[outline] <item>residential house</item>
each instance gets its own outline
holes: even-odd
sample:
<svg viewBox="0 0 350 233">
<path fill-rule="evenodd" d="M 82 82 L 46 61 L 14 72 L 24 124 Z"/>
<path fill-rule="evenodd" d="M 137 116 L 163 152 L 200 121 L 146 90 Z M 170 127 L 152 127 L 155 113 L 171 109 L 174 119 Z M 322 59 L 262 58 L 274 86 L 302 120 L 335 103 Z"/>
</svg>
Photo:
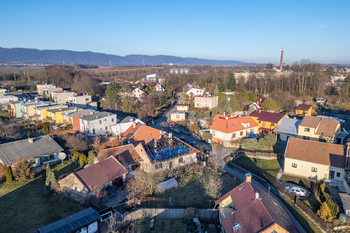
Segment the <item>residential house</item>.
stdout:
<svg viewBox="0 0 350 233">
<path fill-rule="evenodd" d="M 117 120 L 117 115 L 112 113 L 106 112 L 99 112 L 92 114 L 79 116 L 80 124 L 80 131 L 83 132 L 87 133 L 89 135 L 102 135 L 111 134 L 111 126 L 116 124 Z"/>
<path fill-rule="evenodd" d="M 64 108 L 68 108 L 68 106 L 67 105 L 57 104 L 49 102 L 49 104 L 47 105 L 39 106 L 35 106 L 35 112 L 36 120 L 44 120 L 49 116 L 48 111 L 49 109 Z"/>
<path fill-rule="evenodd" d="M 52 98 L 54 103 L 61 104 L 66 104 L 68 98 L 69 100 L 69 97 L 72 97 L 77 94 L 75 92 L 65 91 L 53 91 L 51 94 Z"/>
<path fill-rule="evenodd" d="M 90 115 L 98 112 L 94 111 L 96 110 L 89 109 L 85 109 L 83 110 L 67 112 L 64 111 L 62 114 L 64 118 L 64 122 L 72 124 L 73 130 L 76 131 L 80 131 L 80 121 L 79 117 L 85 115 Z"/>
<path fill-rule="evenodd" d="M 284 173 L 316 179 L 322 179 L 342 181 L 345 175 L 346 155 L 348 150 L 346 146 L 315 141 L 306 140 L 295 138 L 289 138 L 286 149 L 284 159 Z"/>
<path fill-rule="evenodd" d="M 312 105 L 299 104 L 296 108 L 295 113 L 297 115 L 307 115 L 311 116 L 312 112 Z"/>
<path fill-rule="evenodd" d="M 13 101 L 15 102 L 10 102 L 10 105 L 8 109 L 9 116 L 12 118 L 22 118 L 22 114 L 21 107 L 22 106 L 20 101 Z"/>
<path fill-rule="evenodd" d="M 271 112 L 263 111 L 258 110 L 251 113 L 250 115 L 258 124 L 258 132 L 261 133 L 273 132 L 273 131 L 284 117 L 288 118 L 288 116 L 286 114 L 276 113 Z"/>
<path fill-rule="evenodd" d="M 141 99 L 144 94 L 145 94 L 147 93 L 139 88 L 132 86 L 131 85 L 125 93 L 121 93 L 121 95 L 126 96 L 126 95 L 137 98 L 137 99 Z"/>
<path fill-rule="evenodd" d="M 47 110 L 48 114 L 48 119 L 49 119 L 56 124 L 64 123 L 64 113 L 66 114 L 70 112 L 74 112 L 78 111 L 83 110 L 82 108 L 72 107 L 68 107 L 64 108 L 56 108 Z"/>
<path fill-rule="evenodd" d="M 43 95 L 44 91 L 44 89 L 49 88 L 56 88 L 56 86 L 49 84 L 38 85 L 40 84 L 36 85 L 37 87 L 37 91 L 39 95 Z"/>
<path fill-rule="evenodd" d="M 36 101 L 34 102 L 22 102 L 21 104 L 21 108 L 22 114 L 24 119 L 36 119 L 36 107 L 41 106 L 46 106 L 51 104 L 51 102 L 47 101 Z"/>
<path fill-rule="evenodd" d="M 260 111 L 261 109 L 261 103 L 263 102 L 260 98 L 260 100 L 254 102 L 245 108 L 244 111 L 248 112 L 246 114 L 248 115 L 255 111 Z"/>
<path fill-rule="evenodd" d="M 291 219 L 276 199 L 256 185 L 251 182 L 251 174 L 247 173 L 245 181 L 224 195 L 215 202 L 216 206 L 218 206 L 219 218 L 222 228 L 222 232 L 229 233 L 278 233 L 298 233 L 299 230 L 293 223 Z"/>
<path fill-rule="evenodd" d="M 170 116 L 170 120 L 173 121 L 185 121 L 186 119 L 186 113 L 182 112 L 172 112 Z"/>
<path fill-rule="evenodd" d="M 132 144 L 126 144 L 128 145 L 124 145 L 116 147 L 104 149 L 99 151 L 97 157 L 103 159 L 108 158 L 112 156 L 118 160 L 126 169 L 127 167 L 129 171 L 134 170 L 139 166 L 142 161 L 140 156 Z"/>
<path fill-rule="evenodd" d="M 7 143 L 0 144 L 0 163 L 6 166 L 14 164 L 17 160 L 25 158 L 33 161 L 36 173 L 41 171 L 42 166 L 50 163 L 54 163 L 60 161 L 58 155 L 64 151 L 62 147 L 57 144 L 49 135 L 34 138 L 30 138 Z"/>
<path fill-rule="evenodd" d="M 211 93 L 207 92 L 207 90 L 203 88 L 199 88 L 193 87 L 187 91 L 186 94 L 188 95 L 195 96 L 193 97 L 198 96 L 203 96 L 206 92 L 206 94 L 210 94 Z"/>
<path fill-rule="evenodd" d="M 177 104 L 176 107 L 176 111 L 179 112 L 188 112 L 189 110 L 189 105 L 187 104 Z"/>
<path fill-rule="evenodd" d="M 327 98 L 325 97 L 317 97 L 316 99 L 316 103 L 320 105 L 324 105 L 327 100 Z"/>
<path fill-rule="evenodd" d="M 49 98 L 52 92 L 61 91 L 63 91 L 63 88 L 51 87 L 53 88 L 43 88 L 43 95 L 45 92 L 46 97 Z"/>
<path fill-rule="evenodd" d="M 18 101 L 18 97 L 16 96 L 8 95 L 4 95 L 6 96 L 0 96 L 0 100 L 1 110 L 8 110 L 10 107 L 11 109 L 10 104 L 12 102 L 16 102 Z"/>
<path fill-rule="evenodd" d="M 164 92 L 165 90 L 165 89 L 161 84 L 157 83 L 153 88 L 153 90 L 157 91 L 160 92 L 158 91 Z"/>
<path fill-rule="evenodd" d="M 219 143 L 228 144 L 233 141 L 241 139 L 247 136 L 248 133 L 254 133 L 254 134 L 258 132 L 258 126 L 257 122 L 255 122 L 253 118 L 248 115 L 247 116 L 237 117 L 232 117 L 226 116 L 217 118 L 210 127 L 210 132 L 213 136 L 212 141 Z"/>
<path fill-rule="evenodd" d="M 340 144 L 341 142 L 340 140 L 336 139 L 337 135 L 341 132 L 340 122 L 332 118 L 323 117 L 309 116 L 304 116 L 299 125 L 298 131 L 298 135 L 304 139 L 309 140 L 313 140 L 331 143 L 335 143 Z"/>
<path fill-rule="evenodd" d="M 153 140 L 158 140 L 163 136 L 161 135 L 166 134 L 166 132 L 156 129 L 146 125 L 142 125 L 136 124 L 135 123 L 131 126 L 123 133 L 121 135 L 129 145 L 131 142 L 135 146 L 139 144 L 140 143 L 146 144 Z"/>
<path fill-rule="evenodd" d="M 90 195 L 96 194 L 97 192 L 105 187 L 111 186 L 114 182 L 119 183 L 124 181 L 128 172 L 128 171 L 113 155 L 105 160 L 94 164 L 88 167 L 78 171 L 70 174 L 58 182 L 59 186 L 65 190 L 70 191 L 73 193 L 77 200 L 84 198 Z"/>
<path fill-rule="evenodd" d="M 83 108 L 90 104 L 92 101 L 92 97 L 89 95 L 75 95 L 68 97 L 66 100 L 67 105 L 74 107 L 81 107 Z"/>
<path fill-rule="evenodd" d="M 101 83 L 104 85 L 108 85 L 112 83 L 111 81 L 105 80 Z"/>
<path fill-rule="evenodd" d="M 91 207 L 88 208 L 79 212 L 57 221 L 53 223 L 37 229 L 36 233 L 52 233 L 56 232 L 73 233 L 80 232 L 89 233 L 93 233 L 100 232 L 100 223 L 101 215 Z"/>
<path fill-rule="evenodd" d="M 7 92 L 7 89 L 0 88 L 0 96 L 5 96 Z"/>
<path fill-rule="evenodd" d="M 127 117 L 126 117 L 119 123 L 111 126 L 112 134 L 112 136 L 118 136 L 125 132 L 128 129 L 135 123 L 140 125 L 144 125 L 145 123 L 137 118 L 129 116 Z"/>
<path fill-rule="evenodd" d="M 212 109 L 217 107 L 218 105 L 218 96 L 196 96 L 194 99 L 194 107 L 199 108 L 207 108 Z"/>
<path fill-rule="evenodd" d="M 297 138 L 298 138 L 298 127 L 299 129 L 300 120 L 289 118 L 283 117 L 279 124 L 277 126 L 274 130 L 275 134 L 277 135 L 277 139 L 278 141 L 287 142 L 290 137 Z"/>
</svg>

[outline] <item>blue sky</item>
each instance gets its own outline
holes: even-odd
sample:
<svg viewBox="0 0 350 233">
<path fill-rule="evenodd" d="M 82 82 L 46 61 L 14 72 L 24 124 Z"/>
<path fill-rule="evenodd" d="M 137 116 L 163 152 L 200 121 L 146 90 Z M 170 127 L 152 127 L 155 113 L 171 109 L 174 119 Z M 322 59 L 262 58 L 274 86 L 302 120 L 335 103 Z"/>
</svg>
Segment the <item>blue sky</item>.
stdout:
<svg viewBox="0 0 350 233">
<path fill-rule="evenodd" d="M 194 1 L 155 1 L 151 0 L 145 1 L 132 0 L 122 1 L 73 0 L 69 1 L 2 0 L 0 4 L 0 47 L 12 48 L 17 47 L 45 49 L 62 49 L 78 51 L 93 51 L 124 56 L 130 54 L 159 55 L 171 55 L 175 56 L 225 60 L 236 60 L 248 62 L 275 63 L 279 62 L 281 47 L 285 49 L 284 57 L 287 64 L 306 58 L 320 63 L 350 63 L 350 19 L 349 14 L 350 0 L 336 1 L 256 1 L 252 0 L 244 1 Z"/>
</svg>

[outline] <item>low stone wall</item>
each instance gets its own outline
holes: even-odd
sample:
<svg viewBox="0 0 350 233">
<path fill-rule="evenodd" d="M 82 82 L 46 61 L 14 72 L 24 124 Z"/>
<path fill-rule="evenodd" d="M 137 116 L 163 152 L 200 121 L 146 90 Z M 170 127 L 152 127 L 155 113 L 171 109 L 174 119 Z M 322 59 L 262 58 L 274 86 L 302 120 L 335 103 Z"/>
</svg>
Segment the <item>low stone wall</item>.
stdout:
<svg viewBox="0 0 350 233">
<path fill-rule="evenodd" d="M 141 218 L 155 218 L 153 217 L 160 218 L 183 218 L 185 213 L 185 209 L 169 209 L 153 208 L 145 209 L 147 208 L 142 208 L 128 214 L 124 217 L 124 221 L 132 221 Z M 198 218 L 201 219 L 211 219 L 216 212 L 210 209 L 198 209 L 196 212 Z"/>
</svg>

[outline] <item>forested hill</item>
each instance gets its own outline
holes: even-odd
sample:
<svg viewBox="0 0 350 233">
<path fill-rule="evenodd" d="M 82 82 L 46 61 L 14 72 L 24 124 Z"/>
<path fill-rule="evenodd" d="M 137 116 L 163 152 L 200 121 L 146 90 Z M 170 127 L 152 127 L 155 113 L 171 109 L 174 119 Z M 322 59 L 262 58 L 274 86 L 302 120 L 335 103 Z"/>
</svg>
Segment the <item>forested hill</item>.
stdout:
<svg viewBox="0 0 350 233">
<path fill-rule="evenodd" d="M 256 63 L 247 63 L 231 60 L 212 60 L 193 58 L 185 58 L 173 56 L 159 55 L 155 56 L 141 55 L 133 55 L 121 56 L 101 53 L 89 52 L 81 52 L 65 50 L 44 50 L 21 48 L 4 48 L 0 47 L 0 63 L 10 63 L 14 62 L 25 63 L 33 63 L 56 64 L 62 64 L 64 59 L 65 64 L 90 64 L 102 66 L 109 66 L 110 59 L 113 66 L 139 66 L 145 64 L 145 65 L 168 64 L 170 63 L 184 65 L 253 65 Z"/>
</svg>

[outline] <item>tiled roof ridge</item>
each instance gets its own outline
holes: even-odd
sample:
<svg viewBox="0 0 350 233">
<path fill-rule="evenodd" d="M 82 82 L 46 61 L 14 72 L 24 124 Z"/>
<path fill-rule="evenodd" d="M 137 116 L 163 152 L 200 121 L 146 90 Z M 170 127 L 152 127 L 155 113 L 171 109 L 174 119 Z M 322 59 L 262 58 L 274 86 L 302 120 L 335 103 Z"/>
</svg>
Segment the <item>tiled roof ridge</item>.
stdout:
<svg viewBox="0 0 350 233">
<path fill-rule="evenodd" d="M 134 148 L 132 144 L 125 144 L 127 145 L 122 145 L 114 147 L 108 148 L 103 149 L 98 152 L 101 152 L 114 149 L 117 148 L 129 146 L 132 146 Z"/>
<path fill-rule="evenodd" d="M 141 125 L 133 134 L 131 137 L 128 138 L 133 138 L 136 133 L 141 129 L 143 125 Z M 129 126 L 132 127 L 133 127 L 133 125 Z"/>
</svg>

